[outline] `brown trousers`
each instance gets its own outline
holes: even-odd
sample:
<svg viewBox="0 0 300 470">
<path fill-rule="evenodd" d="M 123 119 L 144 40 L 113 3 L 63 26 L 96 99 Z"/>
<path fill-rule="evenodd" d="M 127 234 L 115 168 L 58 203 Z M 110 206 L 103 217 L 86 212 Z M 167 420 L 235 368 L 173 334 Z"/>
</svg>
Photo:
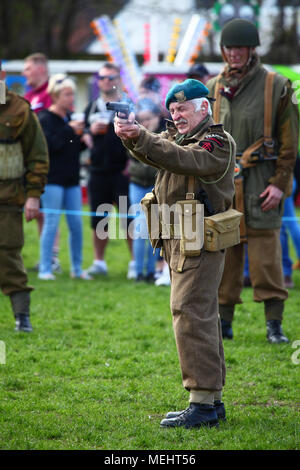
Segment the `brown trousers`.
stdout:
<svg viewBox="0 0 300 470">
<path fill-rule="evenodd" d="M 179 259 L 179 240 L 164 240 L 163 244 L 165 258 L 170 268 L 171 282 L 171 289 L 170 304 L 173 317 L 173 325 L 183 382 L 183 386 L 188 390 L 207 390 L 220 391 L 225 383 L 225 363 L 218 311 L 218 288 L 221 280 L 224 262 L 224 252 L 208 253 L 203 250 L 199 256 L 185 258 L 182 272 L 177 271 Z"/>
<path fill-rule="evenodd" d="M 23 223 L 23 213 L 19 210 L 11 211 L 7 212 L 3 210 L 0 210 L 0 287 L 3 293 L 7 295 L 22 291 L 31 291 L 33 288 L 27 285 L 28 279 L 26 271 L 24 267 L 21 251 L 24 244 Z"/>
<path fill-rule="evenodd" d="M 276 230 L 257 230 L 247 227 L 249 270 L 253 291 L 253 299 L 257 302 L 265 302 L 265 306 L 273 302 L 272 307 L 265 309 L 267 320 L 274 319 L 282 320 L 282 307 L 277 308 L 279 304 L 283 306 L 283 301 L 287 299 L 288 293 L 284 287 L 282 267 L 282 261 L 280 237 L 280 229 Z M 243 287 L 244 255 L 244 244 L 240 244 L 226 250 L 225 265 L 222 279 L 219 290 L 220 316 L 226 320 L 232 321 L 234 312 L 234 305 L 242 302 L 240 295 Z"/>
</svg>

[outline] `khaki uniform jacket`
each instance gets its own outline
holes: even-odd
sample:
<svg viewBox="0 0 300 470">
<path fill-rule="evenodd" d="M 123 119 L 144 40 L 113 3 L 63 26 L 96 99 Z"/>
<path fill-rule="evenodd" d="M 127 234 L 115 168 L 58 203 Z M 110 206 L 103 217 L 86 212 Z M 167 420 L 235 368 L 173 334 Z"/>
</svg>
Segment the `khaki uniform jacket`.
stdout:
<svg viewBox="0 0 300 470">
<path fill-rule="evenodd" d="M 235 162 L 235 144 L 232 138 L 224 133 L 223 126 L 215 124 L 210 117 L 193 135 L 184 137 L 178 140 L 179 135 L 174 127 L 170 123 L 167 130 L 158 135 L 150 132 L 142 128 L 137 142 L 127 140 L 123 143 L 130 151 L 133 156 L 139 160 L 155 167 L 159 170 L 156 177 L 155 188 L 155 194 L 157 198 L 158 204 L 167 204 L 171 206 L 179 200 L 185 199 L 188 188 L 188 176 L 196 176 L 195 194 L 200 189 L 205 190 L 211 205 L 215 213 L 227 210 L 232 203 L 234 188 L 233 174 Z M 232 149 L 232 157 L 229 163 L 230 145 Z M 211 184 L 210 183 L 220 179 L 217 183 Z"/>
<path fill-rule="evenodd" d="M 46 141 L 38 120 L 34 113 L 30 110 L 30 105 L 26 100 L 14 93 L 6 90 L 6 104 L 0 105 L 0 206 L 23 206 L 27 197 L 35 197 L 39 198 L 44 189 L 49 166 L 48 150 Z"/>
<path fill-rule="evenodd" d="M 221 97 L 220 113 L 218 121 L 224 125 L 224 129 L 232 135 L 237 145 L 237 154 L 241 153 L 264 135 L 263 123 L 264 115 L 264 84 L 267 71 L 258 61 L 241 80 L 239 87 L 231 102 L 225 96 Z M 272 137 L 276 146 L 274 154 L 278 156 L 277 162 L 272 163 L 272 169 L 273 173 L 270 177 L 268 182 L 273 184 L 283 191 L 287 190 L 294 167 L 297 154 L 299 125 L 298 106 L 293 103 L 291 83 L 279 74 L 275 74 L 274 79 L 272 99 Z M 206 84 L 213 97 L 217 78 L 216 76 Z M 228 85 L 222 72 L 220 81 L 223 88 Z"/>
</svg>

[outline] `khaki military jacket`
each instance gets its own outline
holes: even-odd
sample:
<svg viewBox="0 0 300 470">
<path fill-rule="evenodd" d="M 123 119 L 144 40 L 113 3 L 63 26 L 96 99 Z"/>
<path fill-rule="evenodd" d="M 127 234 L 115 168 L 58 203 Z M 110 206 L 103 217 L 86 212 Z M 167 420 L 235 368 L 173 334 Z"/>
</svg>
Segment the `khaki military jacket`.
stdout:
<svg viewBox="0 0 300 470">
<path fill-rule="evenodd" d="M 205 191 L 214 212 L 223 212 L 231 206 L 234 193 L 234 180 L 233 176 L 235 163 L 235 144 L 231 136 L 225 133 L 222 125 L 216 125 L 210 117 L 196 129 L 194 134 L 183 136 L 179 135 L 173 124 L 169 124 L 166 131 L 159 134 L 154 134 L 141 127 L 141 131 L 137 141 L 125 140 L 124 144 L 135 158 L 158 169 L 154 189 L 158 204 L 167 204 L 171 206 L 179 200 L 184 200 L 188 191 L 189 176 L 195 176 L 195 195 L 201 188 Z"/>
<path fill-rule="evenodd" d="M 45 185 L 49 167 L 49 163 L 47 143 L 37 118 L 30 108 L 30 104 L 25 99 L 10 91 L 6 90 L 6 104 L 0 105 L 0 207 L 5 208 L 5 206 L 23 206 L 28 197 L 35 197 L 39 198 L 43 191 Z"/>
<path fill-rule="evenodd" d="M 237 154 L 241 154 L 251 145 L 264 136 L 264 86 L 267 69 L 257 62 L 241 80 L 232 100 L 228 100 L 225 96 L 221 97 L 219 121 L 224 125 L 224 129 L 232 135 L 237 145 Z M 274 154 L 278 156 L 278 160 L 270 165 L 271 172 L 265 184 L 272 183 L 283 191 L 287 190 L 294 167 L 297 154 L 299 122 L 298 109 L 297 105 L 293 104 L 291 83 L 279 74 L 275 74 L 273 87 L 272 102 L 272 136 L 275 146 Z M 214 95 L 217 77 L 215 77 L 206 84 L 213 97 Z M 223 70 L 220 80 L 222 87 L 226 89 L 227 84 Z"/>
</svg>

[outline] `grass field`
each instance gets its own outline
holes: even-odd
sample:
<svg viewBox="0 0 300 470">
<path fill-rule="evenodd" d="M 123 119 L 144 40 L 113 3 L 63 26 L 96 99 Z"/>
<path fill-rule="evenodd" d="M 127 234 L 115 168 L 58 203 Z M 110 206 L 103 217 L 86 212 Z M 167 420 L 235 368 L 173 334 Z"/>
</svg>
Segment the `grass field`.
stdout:
<svg viewBox="0 0 300 470">
<path fill-rule="evenodd" d="M 234 324 L 234 339 L 224 343 L 227 366 L 227 382 L 224 394 L 228 420 L 218 428 L 193 430 L 160 428 L 159 423 L 167 411 L 186 408 L 188 396 L 182 385 L 169 308 L 169 288 L 135 283 L 126 279 L 129 254 L 124 240 L 112 240 L 108 246 L 107 257 L 109 276 L 89 282 L 70 279 L 66 223 L 61 221 L 61 260 L 63 272 L 55 282 L 38 281 L 36 273 L 30 272 L 30 283 L 34 286 L 31 313 L 34 330 L 32 334 L 16 333 L 8 297 L 0 296 L 0 339 L 6 345 L 6 364 L 0 364 L 0 449 L 60 450 L 64 449 L 141 450 L 242 450 L 300 449 L 300 443 L 300 360 L 300 283 L 300 271 L 294 274 L 295 288 L 290 290 L 290 297 L 286 304 L 284 331 L 290 339 L 290 344 L 271 345 L 266 341 L 263 305 L 253 303 L 251 289 L 243 289 L 244 303 L 238 307 Z M 36 222 L 26 224 L 26 245 L 23 252 L 26 268 L 32 267 L 38 260 L 38 240 Z M 84 218 L 84 268 L 88 267 L 93 258 L 88 216 Z"/>
</svg>

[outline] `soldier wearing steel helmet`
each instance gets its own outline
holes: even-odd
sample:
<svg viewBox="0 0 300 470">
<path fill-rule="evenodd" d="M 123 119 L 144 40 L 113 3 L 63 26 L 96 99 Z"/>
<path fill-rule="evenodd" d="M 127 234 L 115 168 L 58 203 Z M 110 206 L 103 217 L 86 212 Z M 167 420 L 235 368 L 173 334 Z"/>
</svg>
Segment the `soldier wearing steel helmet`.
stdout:
<svg viewBox="0 0 300 470">
<path fill-rule="evenodd" d="M 260 45 L 258 30 L 253 23 L 241 19 L 234 19 L 225 25 L 221 34 L 221 50 L 225 65 L 223 72 L 206 83 L 216 100 L 214 104 L 214 119 L 224 124 L 224 129 L 231 133 L 237 144 L 237 157 L 240 163 L 236 180 L 235 206 L 245 213 L 244 222 L 241 226 L 243 241 L 247 242 L 254 302 L 263 302 L 267 328 L 267 338 L 270 343 L 288 342 L 288 338 L 284 335 L 282 327 L 284 303 L 289 294 L 284 287 L 281 262 L 280 230 L 284 196 L 289 193 L 290 184 L 297 153 L 299 119 L 297 107 L 292 101 L 292 92 L 291 83 L 285 78 L 277 74 L 271 73 L 262 65 L 255 49 Z M 222 321 L 223 337 L 232 339 L 232 323 L 236 304 L 242 303 L 240 296 L 243 285 L 244 243 L 227 249 L 224 273 L 219 291 L 219 310 Z"/>
</svg>

